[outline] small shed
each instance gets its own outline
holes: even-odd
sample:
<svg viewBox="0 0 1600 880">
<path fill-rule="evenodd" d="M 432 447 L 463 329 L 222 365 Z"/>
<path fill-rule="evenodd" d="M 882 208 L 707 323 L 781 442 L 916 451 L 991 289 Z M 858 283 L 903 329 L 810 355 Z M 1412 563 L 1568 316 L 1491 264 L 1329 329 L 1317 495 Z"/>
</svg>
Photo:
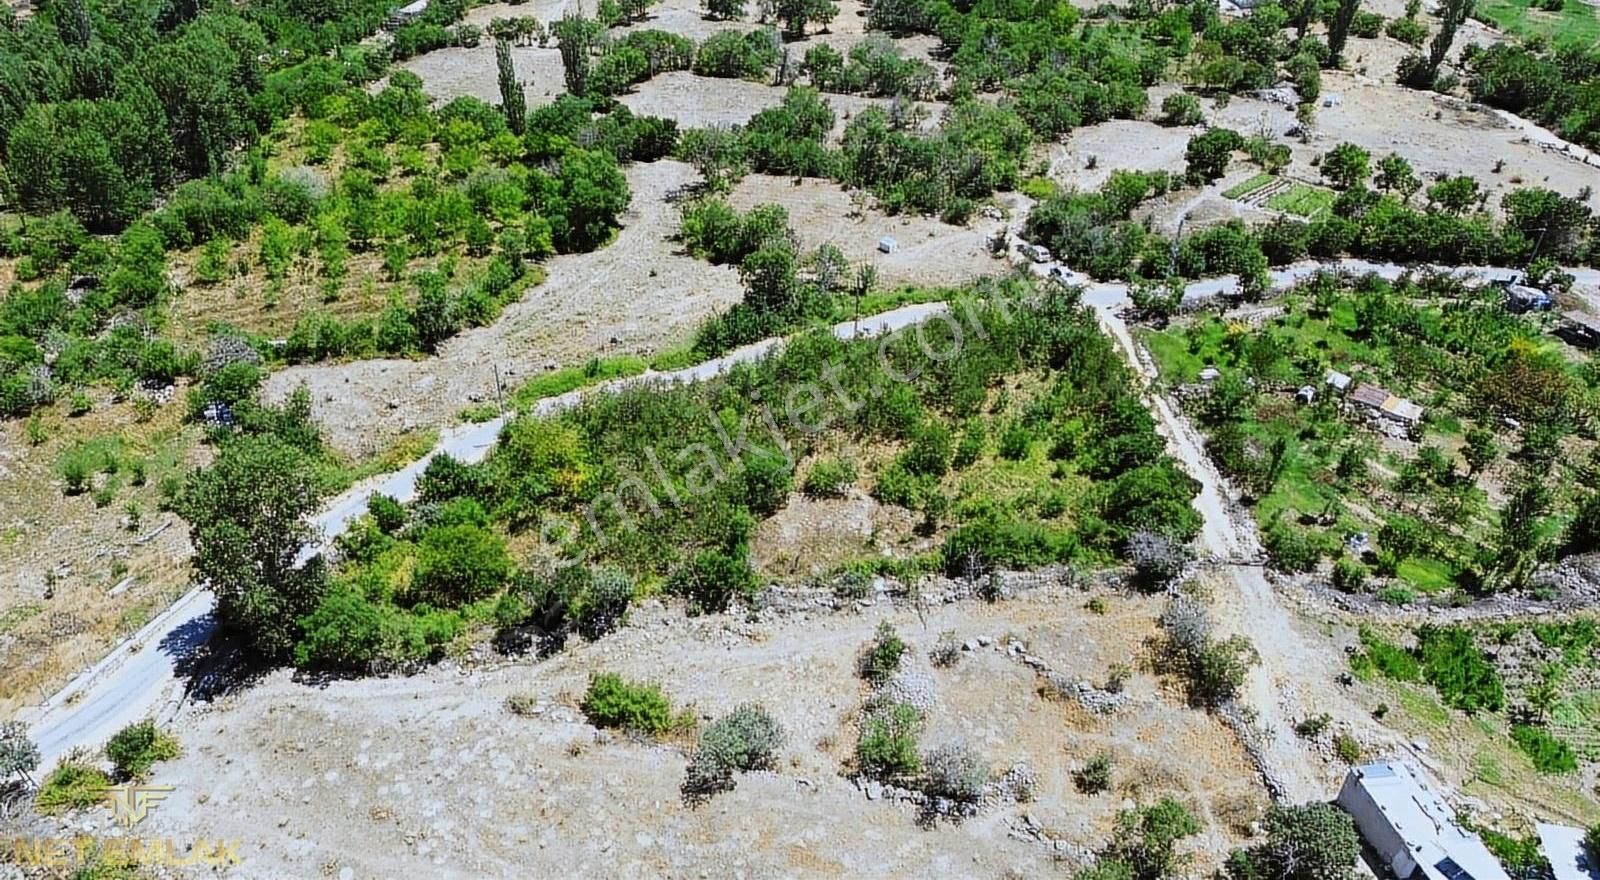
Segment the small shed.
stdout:
<svg viewBox="0 0 1600 880">
<path fill-rule="evenodd" d="M 1324 381 L 1326 385 L 1330 386 L 1336 391 L 1342 394 L 1348 390 L 1351 384 L 1352 380 L 1350 376 L 1334 370 L 1329 370 L 1326 374 Z"/>
<path fill-rule="evenodd" d="M 878 251 L 885 254 L 892 254 L 896 252 L 898 248 L 897 240 L 890 236 L 885 236 L 880 238 L 877 244 Z"/>
<path fill-rule="evenodd" d="M 1336 93 L 1325 93 L 1322 98 L 1322 105 L 1326 108 L 1339 107 L 1342 103 L 1342 96 Z"/>
<path fill-rule="evenodd" d="M 1299 388 L 1296 394 L 1296 401 L 1303 405 L 1309 405 L 1315 401 L 1316 393 L 1316 389 L 1310 385 L 1304 385 Z"/>
<path fill-rule="evenodd" d="M 1202 382 L 1209 383 L 1216 381 L 1221 375 L 1220 371 L 1213 366 L 1207 366 L 1199 372 L 1198 377 Z"/>
<path fill-rule="evenodd" d="M 1454 812 L 1413 767 L 1401 761 L 1385 761 L 1351 768 L 1337 797 L 1337 804 L 1352 816 L 1360 834 L 1373 851 L 1382 868 L 1409 880 L 1510 880 L 1502 866 L 1477 835 L 1458 826 Z"/>
</svg>

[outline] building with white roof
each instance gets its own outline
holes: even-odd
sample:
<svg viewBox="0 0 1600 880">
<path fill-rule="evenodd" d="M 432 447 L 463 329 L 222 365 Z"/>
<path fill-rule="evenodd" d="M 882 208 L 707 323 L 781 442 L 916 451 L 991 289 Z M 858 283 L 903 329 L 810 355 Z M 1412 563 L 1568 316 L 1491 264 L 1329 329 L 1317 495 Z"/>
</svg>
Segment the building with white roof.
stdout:
<svg viewBox="0 0 1600 880">
<path fill-rule="evenodd" d="M 1426 783 L 1412 766 L 1400 761 L 1385 761 L 1354 767 L 1347 775 L 1336 802 L 1353 817 L 1358 830 L 1381 862 L 1398 880 L 1511 880 L 1477 835 L 1461 828 L 1436 788 Z"/>
</svg>

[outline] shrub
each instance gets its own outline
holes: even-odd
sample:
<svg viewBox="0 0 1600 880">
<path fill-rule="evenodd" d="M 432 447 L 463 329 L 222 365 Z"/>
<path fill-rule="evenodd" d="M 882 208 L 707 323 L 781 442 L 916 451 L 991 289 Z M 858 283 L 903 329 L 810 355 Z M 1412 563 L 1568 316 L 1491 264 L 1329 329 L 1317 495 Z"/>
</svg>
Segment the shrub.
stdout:
<svg viewBox="0 0 1600 880">
<path fill-rule="evenodd" d="M 1330 714 L 1325 713 L 1309 717 L 1297 723 L 1295 727 L 1296 734 L 1304 738 L 1317 738 L 1328 726 L 1332 720 Z"/>
<path fill-rule="evenodd" d="M 573 618 L 577 631 L 587 639 L 595 640 L 615 630 L 621 623 L 632 600 L 635 589 L 635 582 L 626 572 L 611 568 L 603 568 L 594 572 L 589 579 L 585 589 L 578 595 L 573 607 Z"/>
<path fill-rule="evenodd" d="M 1162 102 L 1159 123 L 1168 126 L 1188 127 L 1200 124 L 1204 118 L 1199 100 L 1191 95 L 1179 92 L 1167 96 Z"/>
<path fill-rule="evenodd" d="M 857 472 L 853 463 L 836 457 L 820 459 L 812 465 L 803 483 L 802 489 L 805 495 L 812 498 L 831 498 L 842 497 L 846 490 L 857 480 Z"/>
<path fill-rule="evenodd" d="M 989 779 L 989 771 L 983 759 L 971 748 L 963 744 L 948 744 L 939 747 L 926 754 L 923 759 L 924 776 L 921 787 L 926 794 L 968 804 L 978 802 Z"/>
<path fill-rule="evenodd" d="M 484 598 L 502 586 L 512 574 L 513 566 L 501 537 L 477 525 L 455 524 L 431 527 L 419 541 L 416 566 L 411 586 L 412 599 L 439 607 L 450 607 Z"/>
<path fill-rule="evenodd" d="M 1391 584 L 1378 591 L 1377 598 L 1386 604 L 1397 606 L 1402 606 L 1415 602 L 1417 597 L 1415 591 L 1405 586 Z"/>
<path fill-rule="evenodd" d="M 623 729 L 658 736 L 670 730 L 674 723 L 670 702 L 657 685 L 628 682 L 615 673 L 601 673 L 592 677 L 581 705 L 582 710 L 589 721 L 598 727 Z"/>
<path fill-rule="evenodd" d="M 938 668 L 950 668 L 955 666 L 959 660 L 962 652 L 962 644 L 954 630 L 948 630 L 941 633 L 935 645 L 929 652 L 929 658 L 932 665 Z"/>
<path fill-rule="evenodd" d="M 1351 20 L 1350 33 L 1355 36 L 1369 39 L 1378 37 L 1382 32 L 1385 22 L 1381 14 L 1365 11 L 1358 11 Z"/>
<path fill-rule="evenodd" d="M 1098 752 L 1083 767 L 1074 774 L 1075 785 L 1081 793 L 1093 795 L 1109 791 L 1113 781 L 1114 760 L 1109 752 Z"/>
<path fill-rule="evenodd" d="M 745 502 L 752 512 L 763 517 L 770 516 L 783 506 L 793 483 L 792 471 L 782 458 L 762 455 L 748 460 L 745 464 L 741 477 Z"/>
<path fill-rule="evenodd" d="M 405 525 L 407 515 L 405 509 L 400 503 L 393 498 L 382 494 L 374 494 L 368 498 L 368 512 L 373 518 L 379 530 L 386 534 L 393 534 Z"/>
<path fill-rule="evenodd" d="M 1190 557 L 1186 547 L 1166 536 L 1146 529 L 1137 529 L 1128 538 L 1125 554 L 1134 567 L 1135 582 L 1141 589 L 1152 592 L 1162 589 L 1180 577 Z"/>
<path fill-rule="evenodd" d="M 1351 559 L 1341 558 L 1335 562 L 1332 573 L 1332 585 L 1341 592 L 1350 593 L 1360 593 L 1365 585 L 1368 573 L 1366 566 L 1359 562 Z"/>
<path fill-rule="evenodd" d="M 1014 420 L 1007 425 L 1001 434 L 998 443 L 998 453 L 1001 458 L 1012 461 L 1019 461 L 1027 457 L 1032 436 L 1026 425 L 1019 420 Z"/>
<path fill-rule="evenodd" d="M 106 756 L 114 765 L 119 776 L 128 779 L 142 778 L 156 762 L 175 758 L 178 753 L 178 742 L 171 736 L 159 730 L 153 721 L 147 720 L 125 726 L 109 740 L 105 747 Z"/>
<path fill-rule="evenodd" d="M 1359 632 L 1359 638 L 1364 650 L 1352 658 L 1352 666 L 1359 670 L 1367 666 L 1389 680 L 1408 682 L 1420 681 L 1422 677 L 1421 665 L 1413 654 L 1386 641 L 1364 625 Z"/>
<path fill-rule="evenodd" d="M 735 596 L 748 598 L 754 594 L 756 587 L 755 575 L 744 556 L 724 553 L 719 551 L 702 551 L 694 556 L 690 561 L 674 570 L 667 582 L 667 592 L 684 597 L 688 601 L 690 614 L 720 613 L 727 610 Z"/>
<path fill-rule="evenodd" d="M 1344 763 L 1354 765 L 1361 760 L 1363 751 L 1359 743 L 1349 734 L 1341 732 L 1335 735 L 1333 743 L 1335 755 Z"/>
<path fill-rule="evenodd" d="M 8 781 L 14 776 L 20 776 L 26 779 L 38 766 L 41 759 L 41 752 L 29 736 L 26 723 L 18 721 L 0 722 L 0 781 Z"/>
<path fill-rule="evenodd" d="M 704 730 L 687 769 L 682 789 L 685 798 L 692 801 L 734 788 L 734 777 L 737 773 L 770 768 L 785 739 L 784 729 L 763 706 L 745 703 Z"/>
<path fill-rule="evenodd" d="M 1308 572 L 1314 569 L 1320 560 L 1320 551 L 1310 539 L 1305 530 L 1280 522 L 1273 522 L 1263 532 L 1263 547 L 1271 557 L 1274 567 L 1286 572 Z"/>
<path fill-rule="evenodd" d="M 871 709 L 862 723 L 856 751 L 859 771 L 870 778 L 889 779 L 914 775 L 922 769 L 917 753 L 916 739 L 922 720 L 916 708 L 905 703 L 891 703 Z"/>
<path fill-rule="evenodd" d="M 294 663 L 301 668 L 360 671 L 366 670 L 379 656 L 383 648 L 385 636 L 385 619 L 383 610 L 354 589 L 334 589 L 324 596 L 312 613 L 299 621 L 301 637 L 294 646 Z"/>
<path fill-rule="evenodd" d="M 867 645 L 858 662 L 858 672 L 861 677 L 875 687 L 884 684 L 899 670 L 903 656 L 909 648 L 886 620 L 879 624 L 873 639 Z"/>
<path fill-rule="evenodd" d="M 43 815 L 57 815 L 64 812 L 88 809 L 105 801 L 104 791 L 111 783 L 110 778 L 102 771 L 79 760 L 67 759 L 60 764 L 44 779 L 35 798 L 36 809 Z"/>
<path fill-rule="evenodd" d="M 1576 771 L 1578 766 L 1574 751 L 1569 744 L 1540 727 L 1523 724 L 1512 725 L 1511 737 L 1522 751 L 1527 754 L 1538 772 L 1548 774 L 1564 774 Z"/>
<path fill-rule="evenodd" d="M 1176 851 L 1178 841 L 1198 833 L 1201 829 L 1200 824 L 1181 803 L 1170 797 L 1165 797 L 1154 805 L 1122 811 L 1118 814 L 1112 843 L 1105 857 L 1131 868 L 1130 877 L 1140 880 L 1153 880 L 1178 875 L 1181 858 Z"/>
</svg>

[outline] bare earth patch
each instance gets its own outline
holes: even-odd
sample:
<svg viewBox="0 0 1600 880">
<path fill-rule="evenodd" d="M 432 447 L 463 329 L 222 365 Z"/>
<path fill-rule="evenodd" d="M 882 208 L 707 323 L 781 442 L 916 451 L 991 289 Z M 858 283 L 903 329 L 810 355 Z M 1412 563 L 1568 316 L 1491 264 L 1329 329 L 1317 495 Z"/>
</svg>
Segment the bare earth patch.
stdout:
<svg viewBox="0 0 1600 880">
<path fill-rule="evenodd" d="M 1151 678 L 1133 677 L 1127 709 L 1104 721 L 1037 693 L 1041 679 L 994 641 L 1010 633 L 1056 669 L 1097 681 L 1151 632 L 1158 601 L 1113 598 L 1110 615 L 1088 619 L 1078 607 L 1083 594 L 1037 595 L 996 605 L 960 604 L 929 609 L 925 626 L 908 610 L 744 621 L 726 617 L 689 619 L 650 603 L 635 612 L 636 624 L 599 643 L 579 645 L 547 661 L 474 672 L 440 668 L 415 677 L 300 685 L 281 673 L 213 708 L 191 708 L 180 719 L 185 755 L 157 771 L 156 781 L 177 786 L 146 833 L 242 840 L 245 877 L 312 876 L 351 867 L 358 876 L 474 877 L 520 875 L 707 876 L 1059 876 L 1045 845 L 1012 832 L 1028 826 L 1087 850 L 1101 845 L 1125 796 L 1147 801 L 1170 793 L 1193 807 L 1206 832 L 1185 844 L 1208 866 L 1239 839 L 1230 825 L 1259 811 L 1265 800 L 1231 734 L 1213 718 L 1177 704 Z M 910 805 L 870 798 L 842 775 L 863 693 L 853 669 L 856 652 L 884 618 L 892 619 L 916 651 L 910 662 L 930 674 L 938 695 L 921 748 L 962 740 L 976 748 L 996 772 L 1024 760 L 1039 778 L 1033 803 L 997 806 L 964 823 L 923 830 Z M 600 669 L 660 682 L 673 698 L 708 719 L 750 700 L 767 704 L 789 732 L 776 772 L 741 775 L 734 791 L 693 809 L 677 798 L 689 742 L 657 743 L 595 732 L 574 707 L 590 674 Z M 1076 791 L 1071 772 L 1100 749 L 1111 749 L 1118 767 L 1114 792 L 1089 797 Z M 953 670 L 930 670 L 922 658 L 943 629 L 991 644 L 966 653 Z M 510 695 L 528 695 L 539 708 L 520 718 L 503 706 Z"/>
</svg>

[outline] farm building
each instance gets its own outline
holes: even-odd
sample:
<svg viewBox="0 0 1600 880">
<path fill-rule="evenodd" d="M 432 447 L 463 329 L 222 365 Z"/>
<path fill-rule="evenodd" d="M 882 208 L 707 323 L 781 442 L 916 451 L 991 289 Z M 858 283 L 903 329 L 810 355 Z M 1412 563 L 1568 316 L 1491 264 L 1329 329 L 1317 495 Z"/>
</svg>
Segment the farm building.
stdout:
<svg viewBox="0 0 1600 880">
<path fill-rule="evenodd" d="M 884 254 L 892 254 L 896 252 L 898 248 L 897 241 L 892 237 L 888 236 L 884 236 L 877 242 L 877 249 Z"/>
<path fill-rule="evenodd" d="M 1351 385 L 1352 379 L 1349 375 L 1333 370 L 1329 370 L 1326 374 L 1324 381 L 1326 385 L 1332 387 L 1336 392 L 1343 393 L 1347 391 Z"/>
<path fill-rule="evenodd" d="M 1372 414 L 1408 426 L 1420 423 L 1424 414 L 1424 409 L 1410 400 L 1396 396 L 1386 390 L 1368 383 L 1361 383 L 1351 392 L 1348 398 L 1352 404 L 1365 408 Z"/>
<path fill-rule="evenodd" d="M 1357 766 L 1349 772 L 1337 798 L 1338 805 L 1353 816 L 1356 827 L 1381 864 L 1400 880 L 1510 880 L 1498 861 L 1475 834 L 1464 830 L 1456 823 L 1454 811 L 1446 805 L 1436 790 L 1427 785 L 1407 763 L 1392 761 Z"/>
</svg>

